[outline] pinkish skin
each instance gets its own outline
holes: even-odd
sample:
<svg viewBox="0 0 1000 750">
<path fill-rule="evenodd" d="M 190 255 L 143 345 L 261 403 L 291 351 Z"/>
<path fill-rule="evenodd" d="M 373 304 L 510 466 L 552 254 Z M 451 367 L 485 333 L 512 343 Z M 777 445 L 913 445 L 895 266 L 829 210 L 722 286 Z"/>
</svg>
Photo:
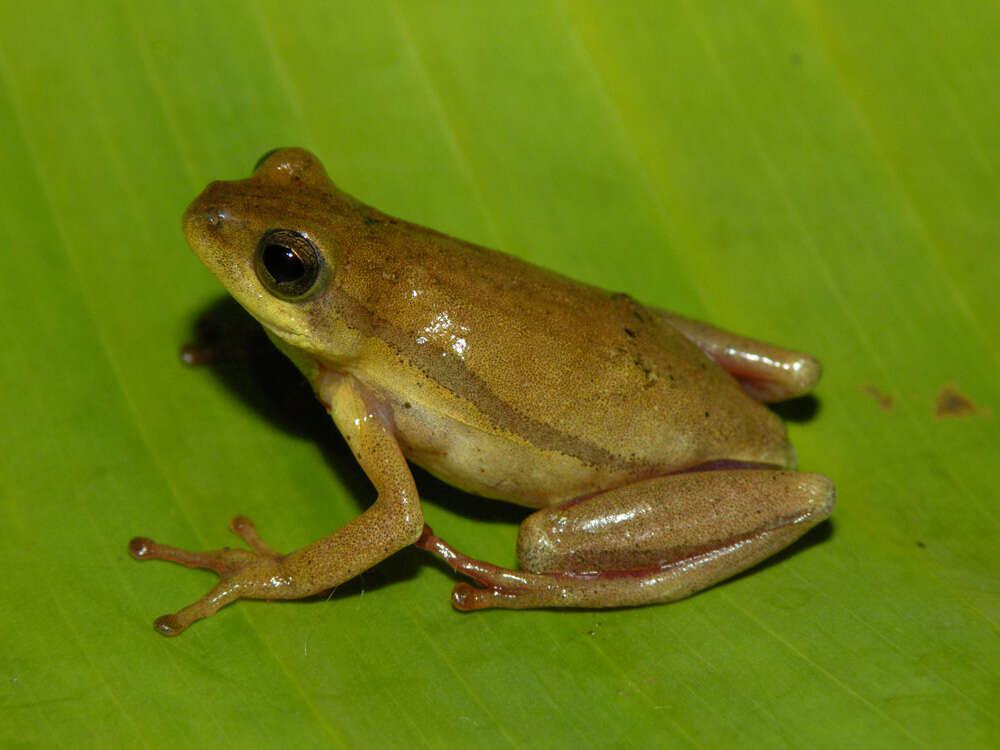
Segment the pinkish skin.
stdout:
<svg viewBox="0 0 1000 750">
<path fill-rule="evenodd" d="M 834 485 L 823 475 L 794 472 L 795 455 L 779 417 L 759 404 L 806 394 L 820 378 L 820 365 L 808 355 L 765 344 L 561 277 L 516 259 L 387 216 L 336 189 L 315 157 L 299 148 L 270 153 L 248 180 L 212 183 L 185 213 L 185 235 L 198 255 L 305 375 L 377 491 L 375 503 L 347 525 L 294 552 L 281 555 L 261 540 L 250 520 L 237 516 L 230 527 L 251 548 L 192 552 L 136 537 L 129 546 L 135 559 L 160 559 L 215 571 L 221 580 L 205 597 L 155 622 L 158 632 L 172 636 L 238 598 L 300 598 L 326 590 L 355 576 L 411 543 L 433 553 L 478 584 L 458 583 L 452 599 L 458 609 L 550 607 L 618 607 L 674 601 L 747 569 L 786 546 L 831 514 Z M 521 525 L 517 550 L 522 570 L 509 570 L 467 558 L 427 529 L 408 461 L 473 494 L 538 508 Z"/>
</svg>

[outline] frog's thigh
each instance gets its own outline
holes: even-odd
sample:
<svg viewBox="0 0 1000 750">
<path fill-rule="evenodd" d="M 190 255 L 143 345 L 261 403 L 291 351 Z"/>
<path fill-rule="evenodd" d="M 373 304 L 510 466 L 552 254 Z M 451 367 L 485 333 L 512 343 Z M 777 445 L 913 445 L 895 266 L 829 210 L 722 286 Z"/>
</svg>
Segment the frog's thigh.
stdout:
<svg viewBox="0 0 1000 750">
<path fill-rule="evenodd" d="M 652 309 L 657 315 L 679 331 L 738 380 L 752 397 L 760 401 L 773 402 L 804 395 L 810 391 L 820 379 L 822 371 L 820 363 L 808 354 L 786 349 L 736 334 L 700 321 L 687 318 L 665 310 Z"/>
<path fill-rule="evenodd" d="M 518 544 L 519 560 L 529 572 L 505 570 L 458 555 L 451 564 L 481 584 L 483 589 L 460 583 L 453 599 L 459 608 L 505 607 L 516 608 L 559 606 L 588 607 L 626 606 L 680 599 L 744 570 L 779 551 L 829 515 L 835 498 L 832 483 L 822 475 L 776 470 L 717 470 L 671 475 L 649 480 L 534 513 L 522 524 Z"/>
</svg>

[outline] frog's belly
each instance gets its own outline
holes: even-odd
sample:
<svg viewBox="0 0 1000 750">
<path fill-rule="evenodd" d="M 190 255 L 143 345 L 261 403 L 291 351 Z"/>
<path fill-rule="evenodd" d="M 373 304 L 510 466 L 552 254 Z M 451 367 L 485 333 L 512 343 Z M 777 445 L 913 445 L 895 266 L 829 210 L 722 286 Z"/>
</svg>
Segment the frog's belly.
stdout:
<svg viewBox="0 0 1000 750">
<path fill-rule="evenodd" d="M 536 437 L 471 424 L 479 415 L 468 414 L 465 419 L 413 404 L 396 402 L 391 410 L 397 436 L 407 458 L 449 484 L 475 494 L 534 507 L 542 507 L 719 459 L 769 463 L 792 468 L 796 460 L 782 428 L 773 435 L 765 431 L 760 439 L 714 440 L 655 421 L 634 430 L 643 437 L 623 444 L 621 451 L 613 452 L 580 438 L 539 433 Z"/>
<path fill-rule="evenodd" d="M 439 413 L 409 407 L 395 409 L 393 416 L 397 434 L 406 457 L 447 483 L 474 494 L 533 507 L 542 507 L 613 487 L 641 478 L 664 473 L 665 469 L 656 463 L 619 460 L 609 455 L 606 461 L 586 460 L 567 452 L 536 446 L 526 439 L 508 432 L 484 430 Z"/>
</svg>

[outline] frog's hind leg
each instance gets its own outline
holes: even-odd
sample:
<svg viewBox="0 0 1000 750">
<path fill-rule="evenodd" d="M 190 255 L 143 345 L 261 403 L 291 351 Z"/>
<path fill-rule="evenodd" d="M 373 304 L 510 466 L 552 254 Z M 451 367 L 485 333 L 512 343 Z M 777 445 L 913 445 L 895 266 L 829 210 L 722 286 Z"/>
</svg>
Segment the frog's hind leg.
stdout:
<svg viewBox="0 0 1000 750">
<path fill-rule="evenodd" d="M 807 394 L 820 379 L 822 371 L 820 363 L 808 354 L 778 347 L 733 333 L 697 320 L 689 319 L 665 310 L 653 309 L 655 313 L 689 339 L 738 380 L 753 398 L 766 402 L 780 401 Z"/>
<path fill-rule="evenodd" d="M 453 592 L 453 603 L 460 611 L 487 608 L 583 607 L 588 608 L 630 606 L 676 600 L 695 593 L 752 566 L 785 547 L 829 515 L 835 498 L 832 483 L 823 475 L 759 468 L 696 471 L 659 477 L 536 512 L 521 524 L 517 555 L 524 570 L 505 569 L 463 556 L 426 528 L 416 545 L 440 556 L 454 569 L 479 584 L 458 583 Z"/>
</svg>

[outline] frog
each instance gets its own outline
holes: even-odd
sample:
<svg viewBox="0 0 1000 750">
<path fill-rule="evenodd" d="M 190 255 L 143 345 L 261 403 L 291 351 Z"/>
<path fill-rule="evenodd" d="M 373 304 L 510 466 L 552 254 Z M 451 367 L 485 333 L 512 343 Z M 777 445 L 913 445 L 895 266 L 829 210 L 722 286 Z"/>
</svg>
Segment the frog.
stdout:
<svg viewBox="0 0 1000 750">
<path fill-rule="evenodd" d="M 284 555 L 265 542 L 251 520 L 237 515 L 229 527 L 248 547 L 193 551 L 135 537 L 128 546 L 133 558 L 163 560 L 214 571 L 220 579 L 204 597 L 154 622 L 157 632 L 173 636 L 237 599 L 297 599 L 331 590 L 412 544 L 437 556 L 461 577 L 452 590 L 452 605 L 462 612 L 487 608 L 617 608 L 676 601 L 732 577 L 782 550 L 831 514 L 836 490 L 826 475 L 799 472 L 784 422 L 766 404 L 805 395 L 818 383 L 822 367 L 813 356 L 756 340 L 580 282 L 522 260 L 383 213 L 335 187 L 318 158 L 302 148 L 284 148 L 265 154 L 247 179 L 211 182 L 183 213 L 183 232 L 192 250 L 302 373 L 373 486 L 376 498 L 359 516 L 311 544 Z M 517 568 L 506 568 L 464 555 L 426 526 L 411 464 L 472 495 L 532 508 L 517 530 Z"/>
</svg>

